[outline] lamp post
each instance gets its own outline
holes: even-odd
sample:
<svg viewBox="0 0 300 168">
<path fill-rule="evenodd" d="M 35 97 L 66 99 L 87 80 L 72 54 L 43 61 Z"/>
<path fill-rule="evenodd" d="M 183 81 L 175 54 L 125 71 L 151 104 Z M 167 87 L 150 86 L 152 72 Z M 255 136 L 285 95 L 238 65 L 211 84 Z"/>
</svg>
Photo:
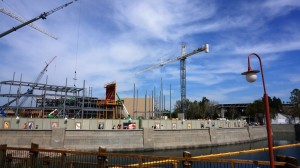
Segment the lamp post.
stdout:
<svg viewBox="0 0 300 168">
<path fill-rule="evenodd" d="M 269 155 L 270 163 L 271 168 L 274 168 L 274 160 L 273 145 L 271 125 L 270 116 L 269 104 L 268 100 L 268 96 L 266 90 L 262 65 L 261 59 L 259 55 L 255 53 L 252 53 L 248 55 L 248 71 L 242 73 L 242 75 L 246 75 L 246 80 L 251 83 L 255 81 L 256 81 L 257 77 L 256 73 L 260 72 L 258 71 L 260 70 L 252 70 L 251 66 L 250 65 L 250 58 L 251 56 L 255 56 L 258 58 L 260 65 L 260 69 L 262 77 L 263 86 L 264 92 L 264 101 L 266 117 L 267 136 L 268 140 Z"/>
</svg>

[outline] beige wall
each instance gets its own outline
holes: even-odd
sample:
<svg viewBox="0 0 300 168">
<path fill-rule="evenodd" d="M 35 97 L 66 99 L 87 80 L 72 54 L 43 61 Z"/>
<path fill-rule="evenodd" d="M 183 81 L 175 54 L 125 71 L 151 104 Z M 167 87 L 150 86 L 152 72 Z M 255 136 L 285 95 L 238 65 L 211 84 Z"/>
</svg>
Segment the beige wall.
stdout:
<svg viewBox="0 0 300 168">
<path fill-rule="evenodd" d="M 135 117 L 140 116 L 144 118 L 145 118 L 145 104 L 146 106 L 146 117 L 147 119 L 154 114 L 152 113 L 154 106 L 153 107 L 153 102 L 151 98 L 134 98 L 124 98 L 124 104 L 127 110 L 131 116 Z M 135 107 L 133 110 L 133 103 L 135 99 Z M 133 112 L 134 110 L 135 112 L 135 113 Z M 145 101 L 146 99 L 146 103 Z"/>
</svg>

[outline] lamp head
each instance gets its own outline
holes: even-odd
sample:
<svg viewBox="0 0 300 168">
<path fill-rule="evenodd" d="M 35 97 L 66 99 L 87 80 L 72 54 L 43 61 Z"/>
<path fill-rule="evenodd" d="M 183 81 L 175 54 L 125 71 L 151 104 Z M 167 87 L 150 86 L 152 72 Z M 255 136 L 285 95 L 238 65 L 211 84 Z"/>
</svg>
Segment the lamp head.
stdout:
<svg viewBox="0 0 300 168">
<path fill-rule="evenodd" d="M 257 75 L 256 74 L 261 71 L 257 70 L 249 70 L 240 74 L 242 75 L 246 75 L 246 80 L 251 83 L 256 81 L 257 77 Z"/>
<path fill-rule="evenodd" d="M 205 53 L 208 53 L 209 51 L 209 44 L 205 44 Z"/>
</svg>

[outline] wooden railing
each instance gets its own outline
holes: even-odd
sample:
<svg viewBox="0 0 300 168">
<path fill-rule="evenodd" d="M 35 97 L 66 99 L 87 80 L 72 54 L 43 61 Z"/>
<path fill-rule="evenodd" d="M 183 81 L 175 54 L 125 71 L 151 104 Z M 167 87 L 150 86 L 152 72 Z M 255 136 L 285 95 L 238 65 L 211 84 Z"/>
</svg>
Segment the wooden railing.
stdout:
<svg viewBox="0 0 300 168">
<path fill-rule="evenodd" d="M 233 168 L 242 167 L 246 168 L 251 167 L 269 167 L 269 161 L 240 160 L 234 159 L 225 159 L 213 157 L 206 157 L 200 158 L 192 157 L 191 153 L 186 151 L 183 153 L 183 157 L 151 156 L 131 154 L 125 154 L 109 153 L 103 148 L 99 148 L 97 152 L 88 152 L 68 150 L 48 149 L 42 149 L 36 144 L 31 144 L 31 148 L 23 148 L 9 147 L 6 145 L 0 145 L 0 167 L 15 167 L 28 168 L 51 167 L 67 167 L 71 168 L 76 167 L 95 167 L 99 168 L 113 167 L 117 168 L 126 167 L 165 167 L 176 168 L 181 167 L 185 168 L 198 167 L 228 167 Z M 287 157 L 281 156 L 281 159 L 275 163 L 276 167 L 286 167 L 297 168 L 297 161 L 293 160 L 288 162 Z"/>
</svg>

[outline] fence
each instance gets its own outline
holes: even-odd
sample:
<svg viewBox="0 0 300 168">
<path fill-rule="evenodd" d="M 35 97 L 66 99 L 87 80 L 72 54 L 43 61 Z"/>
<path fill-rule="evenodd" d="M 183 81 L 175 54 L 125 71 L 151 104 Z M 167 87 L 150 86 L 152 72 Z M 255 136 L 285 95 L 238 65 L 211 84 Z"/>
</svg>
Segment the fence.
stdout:
<svg viewBox="0 0 300 168">
<path fill-rule="evenodd" d="M 182 157 L 151 156 L 138 155 L 134 154 L 126 154 L 106 153 L 105 148 L 99 148 L 98 152 L 87 152 L 67 150 L 47 149 L 40 149 L 37 144 L 31 144 L 31 148 L 23 148 L 7 147 L 7 145 L 0 145 L 0 167 L 6 168 L 41 168 L 55 167 L 70 168 L 88 167 L 103 168 L 136 168 L 134 167 L 143 168 L 149 167 L 172 168 L 184 168 L 201 167 L 212 168 L 216 167 L 233 168 L 238 168 L 242 167 L 244 168 L 253 167 L 258 168 L 269 167 L 269 161 L 262 161 L 240 160 L 231 159 L 211 158 L 193 158 L 189 152 L 184 152 Z M 275 162 L 276 167 L 286 167 L 290 166 L 295 168 L 298 167 L 286 162 L 281 158 L 282 162 Z"/>
</svg>

